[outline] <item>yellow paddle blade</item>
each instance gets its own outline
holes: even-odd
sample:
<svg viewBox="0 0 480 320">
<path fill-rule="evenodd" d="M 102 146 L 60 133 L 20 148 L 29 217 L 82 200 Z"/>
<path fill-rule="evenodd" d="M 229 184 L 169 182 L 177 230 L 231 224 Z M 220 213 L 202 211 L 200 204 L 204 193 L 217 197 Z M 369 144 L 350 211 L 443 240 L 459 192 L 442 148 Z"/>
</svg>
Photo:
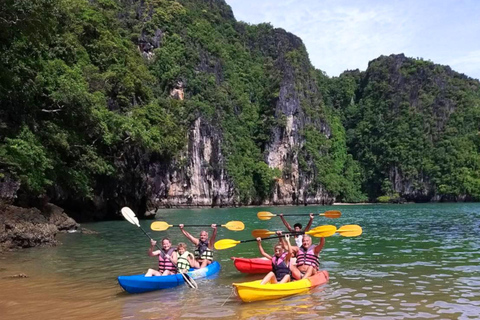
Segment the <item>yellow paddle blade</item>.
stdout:
<svg viewBox="0 0 480 320">
<path fill-rule="evenodd" d="M 251 233 L 254 238 L 260 237 L 263 238 L 268 236 L 271 235 L 275 234 L 275 232 L 270 231 L 266 229 L 256 229 L 251 232 L 253 233 Z"/>
<path fill-rule="evenodd" d="M 153 222 L 152 222 L 151 226 L 150 226 L 153 231 L 164 231 L 168 229 L 168 228 L 173 226 L 174 225 L 170 225 L 166 222 L 162 221 L 155 221 Z"/>
<path fill-rule="evenodd" d="M 335 226 L 331 225 L 323 225 L 325 226 L 320 226 L 313 229 L 305 233 L 307 234 L 316 237 L 328 237 L 333 235 L 336 233 L 337 229 Z"/>
<path fill-rule="evenodd" d="M 361 227 L 357 225 L 345 225 L 341 227 L 336 231 L 341 235 L 347 237 L 353 237 L 361 235 L 362 233 L 363 232 Z"/>
<path fill-rule="evenodd" d="M 331 210 L 320 214 L 318 215 L 324 216 L 328 218 L 340 218 L 341 216 L 341 212 L 337 210 Z"/>
<path fill-rule="evenodd" d="M 245 227 L 243 222 L 241 221 L 231 221 L 224 225 L 222 225 L 222 227 L 226 227 L 229 230 L 236 231 L 240 231 L 244 230 Z"/>
<path fill-rule="evenodd" d="M 269 220 L 273 217 L 277 215 L 275 214 L 273 214 L 269 212 L 261 211 L 263 212 L 258 212 L 257 217 L 261 220 Z"/>
<path fill-rule="evenodd" d="M 215 241 L 214 247 L 215 249 L 220 250 L 226 249 L 234 247 L 238 244 L 242 242 L 240 241 L 229 239 L 223 239 L 216 242 Z"/>
</svg>

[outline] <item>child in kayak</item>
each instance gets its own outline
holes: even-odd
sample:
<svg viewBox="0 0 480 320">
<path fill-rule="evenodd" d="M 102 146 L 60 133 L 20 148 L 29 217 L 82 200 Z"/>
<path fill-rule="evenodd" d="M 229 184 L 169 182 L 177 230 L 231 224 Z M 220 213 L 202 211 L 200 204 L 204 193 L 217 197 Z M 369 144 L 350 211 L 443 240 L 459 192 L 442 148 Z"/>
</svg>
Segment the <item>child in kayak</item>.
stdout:
<svg viewBox="0 0 480 320">
<path fill-rule="evenodd" d="M 174 261 L 177 265 L 178 272 L 183 273 L 184 273 L 188 272 L 191 267 L 195 265 L 195 262 L 193 254 L 187 251 L 187 245 L 182 242 L 178 244 L 177 249 L 177 257 L 176 261 Z"/>
<path fill-rule="evenodd" d="M 286 243 L 288 250 L 286 253 L 284 246 L 281 242 L 275 245 L 274 249 L 275 253 L 273 257 L 266 253 L 263 248 L 261 244 L 261 237 L 256 238 L 259 250 L 262 255 L 272 261 L 272 271 L 265 276 L 261 282 L 261 284 L 272 283 L 272 284 L 279 283 L 286 283 L 291 280 L 290 259 L 293 253 L 288 234 L 285 235 Z M 280 236 L 281 232 L 276 233 Z"/>
</svg>

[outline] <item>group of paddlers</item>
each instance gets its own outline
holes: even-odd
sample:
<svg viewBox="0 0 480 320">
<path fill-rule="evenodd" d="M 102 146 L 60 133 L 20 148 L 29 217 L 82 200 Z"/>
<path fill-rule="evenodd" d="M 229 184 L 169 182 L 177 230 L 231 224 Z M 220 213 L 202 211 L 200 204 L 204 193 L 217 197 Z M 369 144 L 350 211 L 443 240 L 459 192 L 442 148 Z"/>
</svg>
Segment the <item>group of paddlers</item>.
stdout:
<svg viewBox="0 0 480 320">
<path fill-rule="evenodd" d="M 261 238 L 256 239 L 260 253 L 265 257 L 272 261 L 272 271 L 265 276 L 261 283 L 286 283 L 293 279 L 297 280 L 309 277 L 315 274 L 319 268 L 319 254 L 323 247 L 326 239 L 322 237 L 317 245 L 312 245 L 312 238 L 304 233 L 310 229 L 314 218 L 314 214 L 310 214 L 310 219 L 304 231 L 301 224 L 296 223 L 293 228 L 290 225 L 284 218 L 282 214 L 280 214 L 282 221 L 294 238 L 296 246 L 290 245 L 290 234 L 283 235 L 281 231 L 275 232 L 279 237 L 279 243 L 274 246 L 274 255 L 272 256 L 265 252 L 261 243 Z M 184 229 L 184 225 L 180 223 L 179 227 L 181 231 L 195 246 L 194 254 L 187 251 L 187 245 L 182 242 L 178 244 L 176 248 L 172 246 L 170 239 L 166 238 L 162 238 L 162 248 L 159 250 L 154 250 L 157 241 L 151 240 L 151 245 L 148 252 L 149 256 L 158 256 L 159 261 L 158 270 L 150 269 L 147 271 L 146 276 L 163 276 L 178 273 L 185 273 L 191 268 L 203 268 L 210 264 L 213 260 L 213 247 L 217 231 L 217 224 L 211 224 L 213 231 L 212 236 L 208 240 L 208 231 L 202 230 L 198 239 L 194 237 Z"/>
<path fill-rule="evenodd" d="M 178 244 L 176 248 L 172 246 L 171 240 L 168 238 L 162 238 L 162 245 L 160 250 L 154 250 L 156 245 L 156 241 L 152 239 L 150 245 L 148 252 L 148 256 L 158 256 L 159 261 L 158 270 L 149 269 L 145 275 L 146 277 L 155 276 L 163 276 L 178 273 L 185 273 L 192 267 L 197 269 L 205 267 L 213 262 L 213 246 L 217 232 L 217 224 L 212 224 L 211 226 L 213 230 L 212 236 L 208 240 L 208 231 L 201 231 L 199 238 L 194 237 L 184 229 L 184 225 L 180 223 L 179 227 L 181 231 L 195 246 L 194 254 L 187 251 L 187 245 L 182 242 Z"/>
<path fill-rule="evenodd" d="M 280 242 L 274 246 L 274 255 L 272 256 L 266 253 L 262 246 L 260 237 L 256 239 L 260 253 L 265 257 L 272 261 L 272 271 L 267 274 L 260 284 L 273 283 L 286 283 L 293 279 L 298 280 L 309 277 L 317 273 L 319 269 L 319 254 L 323 247 L 325 242 L 325 238 L 321 237 L 318 245 L 313 245 L 311 236 L 302 233 L 309 231 L 315 215 L 310 214 L 310 219 L 305 230 L 302 230 L 302 225 L 298 223 L 292 228 L 284 218 L 282 214 L 280 214 L 282 221 L 290 232 L 294 235 L 296 246 L 290 245 L 290 235 L 286 233 L 283 237 L 281 231 L 276 232 L 279 237 Z"/>
</svg>

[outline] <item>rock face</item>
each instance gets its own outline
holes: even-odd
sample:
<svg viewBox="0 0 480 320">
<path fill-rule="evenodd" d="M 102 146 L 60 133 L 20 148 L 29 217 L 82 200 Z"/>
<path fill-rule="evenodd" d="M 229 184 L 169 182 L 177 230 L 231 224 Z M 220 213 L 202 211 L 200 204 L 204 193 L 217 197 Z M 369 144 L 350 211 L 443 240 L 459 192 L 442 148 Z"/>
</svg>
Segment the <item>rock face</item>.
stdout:
<svg viewBox="0 0 480 320">
<path fill-rule="evenodd" d="M 25 248 L 46 245 L 56 245 L 55 235 L 61 230 L 69 230 L 78 227 L 78 224 L 64 213 L 62 209 L 52 204 L 47 204 L 44 216 L 40 210 L 33 208 L 23 208 L 10 205 L 4 205 L 0 206 L 0 251 L 3 250 L 19 248 Z"/>
</svg>

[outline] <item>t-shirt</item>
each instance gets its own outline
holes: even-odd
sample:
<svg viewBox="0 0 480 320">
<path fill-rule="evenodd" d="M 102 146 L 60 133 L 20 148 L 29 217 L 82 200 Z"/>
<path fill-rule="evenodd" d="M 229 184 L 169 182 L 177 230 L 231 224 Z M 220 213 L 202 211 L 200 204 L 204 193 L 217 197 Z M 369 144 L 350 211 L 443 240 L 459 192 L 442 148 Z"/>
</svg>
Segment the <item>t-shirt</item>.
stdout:
<svg viewBox="0 0 480 320">
<path fill-rule="evenodd" d="M 302 246 L 303 236 L 304 235 L 299 235 L 295 237 L 294 238 L 297 246 L 300 247 Z"/>
</svg>

